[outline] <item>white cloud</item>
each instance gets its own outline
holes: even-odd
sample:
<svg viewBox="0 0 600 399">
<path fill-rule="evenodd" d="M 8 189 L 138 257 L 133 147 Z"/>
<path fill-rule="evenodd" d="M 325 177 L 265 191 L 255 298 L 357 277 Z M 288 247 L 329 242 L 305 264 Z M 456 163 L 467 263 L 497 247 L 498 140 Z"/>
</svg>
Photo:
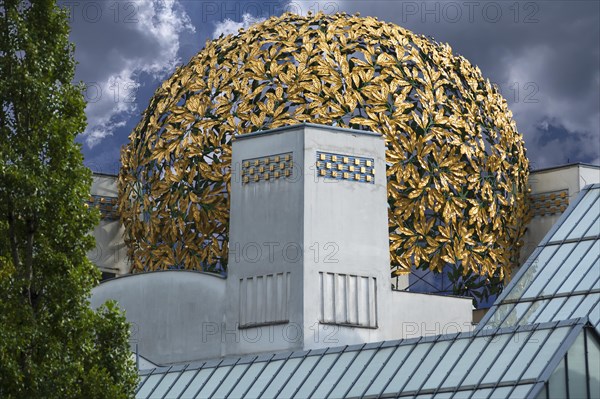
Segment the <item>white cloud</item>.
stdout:
<svg viewBox="0 0 600 399">
<path fill-rule="evenodd" d="M 94 2 L 94 10 L 85 3 L 80 7 L 71 7 L 72 17 L 71 21 L 72 31 L 71 38 L 76 44 L 76 58 L 79 63 L 76 78 L 83 81 L 88 88 L 86 113 L 88 120 L 88 127 L 82 136 L 89 147 L 93 147 L 106 137 L 112 135 L 116 129 L 125 125 L 127 121 L 138 109 L 136 102 L 136 92 L 141 87 L 140 76 L 145 73 L 155 80 L 163 78 L 180 62 L 177 56 L 180 45 L 180 35 L 185 32 L 194 32 L 194 27 L 189 17 L 177 0 L 146 0 L 135 2 Z"/>
<path fill-rule="evenodd" d="M 248 13 L 244 13 L 242 17 L 242 22 L 236 22 L 231 19 L 227 18 L 224 20 L 215 23 L 215 28 L 213 32 L 213 38 L 217 38 L 221 36 L 221 35 L 226 36 L 231 34 L 234 35 L 238 34 L 239 29 L 246 29 L 250 26 L 256 23 L 263 21 L 265 18 L 255 17 Z"/>
</svg>

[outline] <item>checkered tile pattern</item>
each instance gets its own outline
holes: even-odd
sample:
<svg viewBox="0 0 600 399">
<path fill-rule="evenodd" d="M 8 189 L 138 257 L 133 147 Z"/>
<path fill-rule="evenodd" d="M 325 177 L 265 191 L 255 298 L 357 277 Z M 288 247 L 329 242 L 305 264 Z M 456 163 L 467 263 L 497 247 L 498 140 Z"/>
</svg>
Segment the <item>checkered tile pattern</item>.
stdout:
<svg viewBox="0 0 600 399">
<path fill-rule="evenodd" d="M 101 214 L 101 219 L 106 220 L 115 220 L 119 219 L 117 207 L 117 199 L 118 198 L 114 197 L 91 195 L 87 202 L 90 207 L 96 207 L 100 210 Z"/>
<path fill-rule="evenodd" d="M 530 197 L 532 210 L 535 216 L 539 216 L 550 215 L 564 212 L 569 204 L 568 190 L 561 190 L 552 192 L 536 194 Z"/>
<path fill-rule="evenodd" d="M 242 183 L 246 184 L 271 181 L 291 176 L 293 172 L 293 157 L 291 152 L 287 153 L 277 154 L 258 158 L 243 160 L 242 165 Z"/>
<path fill-rule="evenodd" d="M 374 159 L 362 157 L 324 152 L 317 152 L 316 168 L 318 176 L 328 179 L 343 180 L 374 184 L 375 178 Z"/>
</svg>

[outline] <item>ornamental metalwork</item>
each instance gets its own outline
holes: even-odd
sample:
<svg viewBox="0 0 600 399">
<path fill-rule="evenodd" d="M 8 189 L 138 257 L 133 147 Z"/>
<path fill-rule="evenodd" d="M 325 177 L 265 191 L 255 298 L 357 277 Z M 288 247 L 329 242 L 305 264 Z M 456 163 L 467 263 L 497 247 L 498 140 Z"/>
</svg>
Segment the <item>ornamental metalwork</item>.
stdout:
<svg viewBox="0 0 600 399">
<path fill-rule="evenodd" d="M 257 183 L 261 181 L 272 181 L 293 176 L 293 154 L 291 153 L 286 153 L 256 158 L 248 159 L 242 161 L 242 184 Z"/>
<path fill-rule="evenodd" d="M 375 171 L 374 166 L 374 159 L 356 156 L 323 152 L 317 152 L 316 169 L 318 176 L 328 179 L 341 180 L 351 180 L 357 182 L 369 183 L 374 184 Z"/>
<path fill-rule="evenodd" d="M 118 220 L 119 216 L 117 204 L 117 198 L 115 197 L 95 195 L 90 195 L 90 196 L 86 204 L 91 207 L 95 207 L 99 209 L 101 218 L 103 220 Z"/>
<path fill-rule="evenodd" d="M 528 215 L 526 204 L 528 165 L 523 139 L 499 90 L 462 56 L 453 55 L 450 46 L 413 33 L 401 27 L 372 18 L 345 14 L 300 16 L 287 13 L 254 25 L 236 35 L 211 40 L 187 65 L 180 68 L 158 88 L 121 154 L 122 166 L 119 178 L 119 206 L 134 271 L 179 268 L 223 271 L 227 263 L 231 142 L 236 135 L 305 122 L 380 132 L 385 138 L 392 273 L 405 273 L 413 266 L 440 271 L 448 264 L 460 275 L 476 274 L 502 280 L 518 262 L 518 252 Z"/>
<path fill-rule="evenodd" d="M 563 213 L 566 209 L 569 203 L 568 189 L 561 190 L 535 194 L 530 196 L 530 206 L 533 216 L 543 216 Z"/>
</svg>

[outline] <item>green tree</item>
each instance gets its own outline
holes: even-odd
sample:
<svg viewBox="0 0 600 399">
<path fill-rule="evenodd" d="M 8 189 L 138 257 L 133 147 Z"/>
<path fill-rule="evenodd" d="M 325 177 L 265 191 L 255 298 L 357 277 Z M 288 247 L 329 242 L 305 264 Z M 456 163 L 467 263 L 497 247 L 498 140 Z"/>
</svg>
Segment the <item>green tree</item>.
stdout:
<svg viewBox="0 0 600 399">
<path fill-rule="evenodd" d="M 84 165 L 80 145 L 73 140 L 86 127 L 83 85 L 73 85 L 75 65 L 73 45 L 69 41 L 68 15 L 51 0 L 0 0 L 0 208 L 0 397 L 33 398 L 115 398 L 132 396 L 137 383 L 137 374 L 128 346 L 128 322 L 112 302 L 95 311 L 89 307 L 90 290 L 99 282 L 99 271 L 85 256 L 95 243 L 90 232 L 99 219 L 97 210 L 88 209 L 85 203 L 90 191 L 91 173 Z"/>
</svg>

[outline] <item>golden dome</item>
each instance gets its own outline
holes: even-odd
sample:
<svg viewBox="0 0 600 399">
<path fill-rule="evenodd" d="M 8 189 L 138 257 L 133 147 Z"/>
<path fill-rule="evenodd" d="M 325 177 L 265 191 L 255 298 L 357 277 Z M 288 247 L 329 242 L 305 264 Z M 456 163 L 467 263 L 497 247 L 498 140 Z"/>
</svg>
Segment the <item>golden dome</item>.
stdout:
<svg viewBox="0 0 600 399">
<path fill-rule="evenodd" d="M 207 46 L 159 87 L 121 154 L 122 166 L 119 179 L 121 212 L 134 271 L 179 268 L 213 271 L 226 266 L 229 210 L 228 190 L 232 135 L 306 122 L 382 132 L 386 140 L 390 238 L 392 272 L 403 272 L 414 266 L 439 270 L 448 263 L 465 276 L 471 273 L 502 279 L 518 261 L 518 243 L 525 229 L 528 164 L 523 141 L 501 94 L 464 57 L 452 55 L 451 48 L 387 22 L 347 14 L 299 16 L 288 13 L 259 23 L 240 33 L 207 42 Z"/>
</svg>

